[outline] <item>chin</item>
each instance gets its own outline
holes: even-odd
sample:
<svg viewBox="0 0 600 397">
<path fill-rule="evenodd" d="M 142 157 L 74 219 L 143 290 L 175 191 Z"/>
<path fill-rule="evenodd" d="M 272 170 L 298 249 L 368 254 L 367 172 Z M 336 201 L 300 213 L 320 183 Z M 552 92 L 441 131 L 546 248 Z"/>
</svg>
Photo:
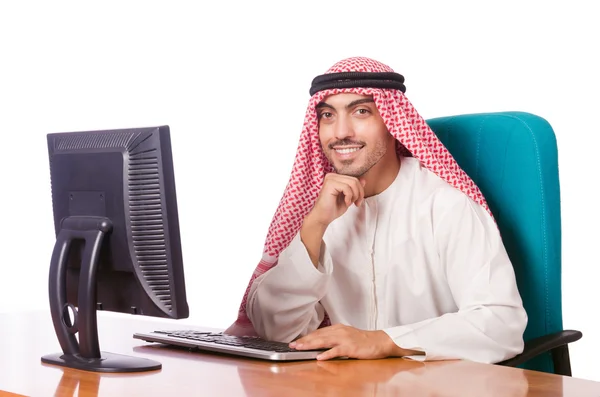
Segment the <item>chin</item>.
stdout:
<svg viewBox="0 0 600 397">
<path fill-rule="evenodd" d="M 358 178 L 361 177 L 367 172 L 363 170 L 364 169 L 352 167 L 354 168 L 346 168 L 343 167 L 339 168 L 335 168 L 337 174 Z"/>
</svg>

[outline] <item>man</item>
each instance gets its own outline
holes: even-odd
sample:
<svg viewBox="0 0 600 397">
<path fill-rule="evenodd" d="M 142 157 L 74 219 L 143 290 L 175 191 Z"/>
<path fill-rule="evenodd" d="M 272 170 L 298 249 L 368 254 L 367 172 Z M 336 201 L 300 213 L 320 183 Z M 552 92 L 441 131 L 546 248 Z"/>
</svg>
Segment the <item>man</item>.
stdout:
<svg viewBox="0 0 600 397">
<path fill-rule="evenodd" d="M 326 349 L 318 358 L 323 360 L 341 356 L 366 359 L 400 356 L 420 360 L 462 359 L 492 363 L 510 358 L 522 352 L 527 317 L 516 284 L 514 272 L 489 209 L 478 188 L 459 166 L 405 97 L 404 78 L 385 65 L 367 58 L 350 58 L 337 63 L 325 74 L 314 79 L 308 109 L 292 175 L 269 230 L 263 258 L 250 281 L 236 323 L 226 332 L 234 334 L 259 335 L 265 339 L 288 342 L 296 349 Z"/>
</svg>

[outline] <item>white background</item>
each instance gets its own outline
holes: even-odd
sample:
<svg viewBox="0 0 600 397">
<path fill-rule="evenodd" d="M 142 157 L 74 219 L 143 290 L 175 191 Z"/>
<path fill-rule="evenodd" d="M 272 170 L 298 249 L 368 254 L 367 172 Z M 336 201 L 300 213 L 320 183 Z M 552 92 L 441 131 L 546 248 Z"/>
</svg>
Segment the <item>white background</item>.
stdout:
<svg viewBox="0 0 600 397">
<path fill-rule="evenodd" d="M 45 133 L 54 132 L 148 126 L 167 124 L 171 127 L 184 258 L 191 315 L 188 321 L 207 326 L 226 327 L 235 319 L 238 306 L 254 266 L 258 263 L 269 223 L 289 176 L 308 100 L 311 79 L 342 58 L 366 55 L 384 62 L 406 77 L 408 97 L 425 118 L 464 113 L 512 110 L 533 112 L 551 121 L 558 139 L 562 195 L 564 327 L 583 331 L 584 338 L 570 347 L 574 376 L 600 380 L 600 371 L 595 368 L 600 350 L 600 327 L 598 323 L 599 277 L 598 151 L 600 133 L 597 120 L 600 64 L 598 56 L 600 29 L 589 1 L 540 2 L 392 1 L 302 1 L 292 2 L 196 2 L 106 1 L 92 5 L 81 2 L 17 2 L 0 5 L 0 156 L 2 225 L 0 311 L 47 308 L 47 270 L 54 242 Z"/>
</svg>

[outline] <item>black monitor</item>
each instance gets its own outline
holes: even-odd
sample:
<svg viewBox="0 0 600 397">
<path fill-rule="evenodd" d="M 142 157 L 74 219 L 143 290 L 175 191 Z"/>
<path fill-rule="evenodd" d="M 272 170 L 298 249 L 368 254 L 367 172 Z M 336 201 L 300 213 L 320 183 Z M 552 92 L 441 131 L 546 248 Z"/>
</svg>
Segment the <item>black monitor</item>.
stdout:
<svg viewBox="0 0 600 397">
<path fill-rule="evenodd" d="M 97 310 L 101 310 L 176 319 L 187 318 L 189 313 L 186 297 L 169 126 L 159 127 L 60 133 L 47 134 L 49 153 L 52 199 L 56 240 L 51 259 L 49 277 L 49 301 L 54 328 L 63 352 L 42 356 L 42 362 L 84 370 L 102 372 L 134 372 L 161 369 L 161 363 L 147 359 L 101 352 L 99 346 L 97 323 Z"/>
</svg>

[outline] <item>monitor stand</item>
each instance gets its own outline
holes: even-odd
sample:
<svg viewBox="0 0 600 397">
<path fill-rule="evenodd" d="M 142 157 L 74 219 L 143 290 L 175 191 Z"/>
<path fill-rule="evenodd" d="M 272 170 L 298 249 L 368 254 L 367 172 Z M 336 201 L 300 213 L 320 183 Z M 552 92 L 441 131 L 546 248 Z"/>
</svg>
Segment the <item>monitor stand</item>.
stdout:
<svg viewBox="0 0 600 397">
<path fill-rule="evenodd" d="M 43 363 L 96 372 L 134 372 L 149 371 L 161 369 L 161 363 L 148 359 L 103 352 L 99 348 L 96 305 L 96 276 L 98 265 L 98 258 L 104 237 L 112 231 L 112 223 L 108 218 L 87 216 L 73 216 L 63 219 L 52 254 L 49 277 L 49 296 L 52 319 L 57 336 L 63 352 L 46 355 L 41 358 Z M 66 300 L 66 275 L 67 261 L 72 244 L 75 240 L 83 240 L 85 244 L 81 260 L 78 296 L 78 310 Z M 74 322 L 70 319 L 69 310 L 73 311 Z M 79 343 L 74 335 L 79 332 Z"/>
</svg>

